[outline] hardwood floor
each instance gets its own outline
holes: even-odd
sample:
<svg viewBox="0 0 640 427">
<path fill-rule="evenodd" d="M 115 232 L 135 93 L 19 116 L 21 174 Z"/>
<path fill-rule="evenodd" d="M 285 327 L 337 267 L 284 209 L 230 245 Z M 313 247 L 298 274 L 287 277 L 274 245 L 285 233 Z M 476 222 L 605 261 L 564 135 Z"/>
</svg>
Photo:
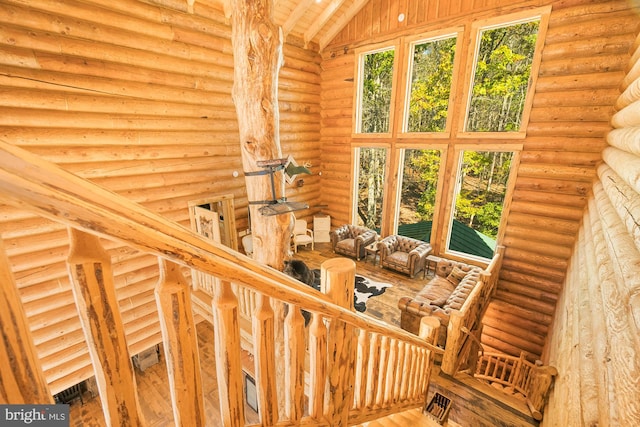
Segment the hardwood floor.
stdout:
<svg viewBox="0 0 640 427">
<path fill-rule="evenodd" d="M 507 405 L 502 404 L 496 399 L 486 399 L 481 394 L 467 390 L 474 388 L 458 380 L 447 377 L 440 377 L 438 368 L 432 375 L 433 382 L 430 388 L 429 397 L 436 391 L 449 396 L 454 401 L 447 425 L 454 426 L 533 426 L 538 425 L 529 417 L 522 417 Z M 423 278 L 422 273 L 412 279 L 405 275 L 380 268 L 369 260 L 356 261 L 356 273 L 375 281 L 393 284 L 383 294 L 368 300 L 365 314 L 399 327 L 400 314 L 397 306 L 398 300 L 404 295 L 413 295 L 419 291 L 430 277 Z M 148 426 L 166 427 L 174 425 L 167 375 L 163 353 L 161 352 L 160 362 L 142 372 L 136 369 L 138 392 L 143 413 Z M 213 327 L 206 321 L 202 321 L 197 326 L 200 361 L 202 369 L 202 378 L 205 410 L 207 418 L 207 426 L 221 426 L 216 379 Z M 70 426 L 106 426 L 99 399 L 85 394 L 82 404 L 78 399 L 70 405 Z M 332 251 L 328 243 L 316 243 L 315 250 L 301 248 L 292 258 L 302 260 L 311 268 L 319 268 L 323 262 L 336 256 Z M 245 413 L 248 423 L 258 423 L 257 414 L 245 404 Z M 432 421 L 418 417 L 409 424 L 413 426 L 434 426 Z M 384 425 L 405 425 L 396 420 L 394 424 Z"/>
</svg>

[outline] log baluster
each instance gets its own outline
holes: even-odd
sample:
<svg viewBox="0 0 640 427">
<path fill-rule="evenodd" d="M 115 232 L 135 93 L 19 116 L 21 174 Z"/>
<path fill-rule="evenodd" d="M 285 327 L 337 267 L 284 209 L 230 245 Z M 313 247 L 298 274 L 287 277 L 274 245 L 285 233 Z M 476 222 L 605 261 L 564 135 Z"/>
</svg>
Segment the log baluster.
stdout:
<svg viewBox="0 0 640 427">
<path fill-rule="evenodd" d="M 114 285 L 110 256 L 102 247 L 98 237 L 70 228 L 70 251 L 67 262 L 75 301 L 93 365 L 98 389 L 107 425 L 134 426 L 141 426 L 145 425 L 139 403 L 135 377 Z"/>
<path fill-rule="evenodd" d="M 257 300 L 257 305 L 253 315 L 252 330 L 254 342 L 254 355 L 259 414 L 262 425 L 275 425 L 278 421 L 278 404 L 276 384 L 275 336 L 274 327 L 274 311 L 271 305 L 271 298 L 259 293 Z"/>
<path fill-rule="evenodd" d="M 406 347 L 404 342 L 398 340 L 397 345 L 397 362 L 394 367 L 395 371 L 395 380 L 393 384 L 393 403 L 400 401 L 401 397 L 401 387 L 403 378 L 405 374 L 404 366 L 403 366 Z"/>
<path fill-rule="evenodd" d="M 396 372 L 398 352 L 398 342 L 394 339 L 389 339 L 389 350 L 387 362 L 387 369 L 385 381 L 385 388 L 383 400 L 383 406 L 388 407 L 393 401 Z"/>
<path fill-rule="evenodd" d="M 155 296 L 159 314 L 160 325 L 162 334 L 175 424 L 187 426 L 204 426 L 206 421 L 204 410 L 202 382 L 200 372 L 200 364 L 196 330 L 193 316 L 190 285 L 185 279 L 181 272 L 178 264 L 159 258 L 160 275 L 155 291 Z"/>
<path fill-rule="evenodd" d="M 370 341 L 369 334 L 366 330 L 360 329 L 359 334 L 357 348 L 357 353 L 355 373 L 354 394 L 354 400 L 353 409 L 361 409 L 365 407 L 367 386 L 369 351 Z"/>
<path fill-rule="evenodd" d="M 0 404 L 53 404 L 53 399 L 44 375 L 36 349 L 33 343 L 25 312 L 4 247 L 3 240 L 0 238 L 0 323 L 3 327 L 3 332 L 0 341 L 0 364 L 3 368 L 0 372 Z"/>
<path fill-rule="evenodd" d="M 317 313 L 313 313 L 309 334 L 310 372 L 309 411 L 309 415 L 316 420 L 320 420 L 323 415 L 326 380 L 327 353 L 327 331 L 321 315 Z"/>
<path fill-rule="evenodd" d="M 376 391 L 374 403 L 374 408 L 381 408 L 384 400 L 386 384 L 386 374 L 388 366 L 389 344 L 389 337 L 385 335 L 381 337 L 379 351 L 378 377 L 377 378 Z"/>
<path fill-rule="evenodd" d="M 328 331 L 328 385 L 331 392 L 328 397 L 328 415 L 332 424 L 336 426 L 346 426 L 348 421 L 348 413 L 353 397 L 353 391 L 355 356 L 355 330 L 353 326 L 343 321 L 333 318 L 329 324 Z M 353 310 L 355 270 L 355 262 L 345 258 L 335 258 L 324 262 L 321 267 L 321 286 L 324 293 L 337 305 Z"/>
<path fill-rule="evenodd" d="M 367 368 L 366 398 L 365 403 L 366 408 L 372 409 L 374 405 L 378 381 L 380 362 L 380 334 L 372 332 L 369 347 L 369 354 Z"/>
<path fill-rule="evenodd" d="M 292 304 L 288 306 L 288 311 L 285 321 L 285 380 L 285 415 L 290 422 L 298 423 L 303 415 L 304 379 L 305 344 L 304 329 L 304 319 L 298 306 Z"/>
<path fill-rule="evenodd" d="M 402 369 L 402 376 L 399 382 L 400 386 L 400 399 L 404 400 L 407 398 L 409 386 L 409 379 L 410 372 L 409 367 L 411 363 L 411 345 L 407 343 L 404 343 L 404 353 L 401 365 Z"/>
<path fill-rule="evenodd" d="M 239 315 L 238 300 L 232 289 L 231 283 L 227 281 L 221 281 L 214 289 L 212 301 L 214 320 L 214 331 L 216 362 L 216 372 L 222 424 L 226 427 L 239 427 L 244 425 L 244 410 L 240 338 Z"/>
</svg>

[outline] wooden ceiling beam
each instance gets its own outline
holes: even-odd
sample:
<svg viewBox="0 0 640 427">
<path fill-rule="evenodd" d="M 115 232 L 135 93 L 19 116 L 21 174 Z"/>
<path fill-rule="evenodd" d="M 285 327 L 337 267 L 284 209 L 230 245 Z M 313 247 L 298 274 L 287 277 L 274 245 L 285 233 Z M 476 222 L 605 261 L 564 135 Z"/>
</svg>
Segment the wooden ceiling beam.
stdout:
<svg viewBox="0 0 640 427">
<path fill-rule="evenodd" d="M 356 0 L 352 5 L 335 23 L 325 30 L 323 35 L 320 37 L 319 42 L 320 50 L 324 49 L 328 44 L 347 24 L 368 2 L 370 0 Z M 322 26 L 313 32 L 311 31 L 313 27 L 305 33 L 305 43 L 313 38 L 322 28 Z"/>
</svg>

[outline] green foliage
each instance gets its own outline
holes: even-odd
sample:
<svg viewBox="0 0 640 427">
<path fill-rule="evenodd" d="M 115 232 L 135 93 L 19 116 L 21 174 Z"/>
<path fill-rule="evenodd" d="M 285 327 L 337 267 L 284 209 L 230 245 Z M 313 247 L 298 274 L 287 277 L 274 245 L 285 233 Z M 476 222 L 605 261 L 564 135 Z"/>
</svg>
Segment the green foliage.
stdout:
<svg viewBox="0 0 640 427">
<path fill-rule="evenodd" d="M 537 36 L 539 21 L 524 23 L 483 31 L 479 48 L 468 118 L 467 131 L 490 132 L 519 131 L 520 127 L 523 109 L 527 91 Z"/>
<path fill-rule="evenodd" d="M 386 149 L 380 148 L 360 148 L 358 179 L 358 199 L 357 212 L 359 221 L 359 225 L 363 225 L 372 229 L 381 230 L 384 181 L 384 175 L 386 160 Z"/>
<path fill-rule="evenodd" d="M 401 196 L 401 210 L 402 212 L 399 223 L 400 225 L 414 223 L 418 221 L 431 221 L 433 218 L 437 188 L 437 183 L 441 152 L 438 150 L 426 150 L 406 149 L 405 153 Z"/>
<path fill-rule="evenodd" d="M 379 52 L 371 53 L 364 56 L 363 79 L 361 114 L 361 132 L 366 133 L 384 133 L 389 131 L 390 121 L 390 111 L 393 75 L 394 55 L 394 50 L 387 50 Z"/>
<path fill-rule="evenodd" d="M 409 103 L 409 114 L 407 128 L 408 132 L 441 132 L 445 130 L 450 97 L 456 41 L 456 36 L 445 39 L 427 42 L 414 46 L 411 92 Z"/>
</svg>

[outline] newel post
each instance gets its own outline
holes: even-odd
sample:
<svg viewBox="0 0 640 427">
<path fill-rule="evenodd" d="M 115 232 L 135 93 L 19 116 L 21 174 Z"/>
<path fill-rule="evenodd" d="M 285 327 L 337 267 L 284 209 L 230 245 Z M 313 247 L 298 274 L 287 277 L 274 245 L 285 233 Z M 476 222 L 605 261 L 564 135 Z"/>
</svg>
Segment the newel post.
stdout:
<svg viewBox="0 0 640 427">
<path fill-rule="evenodd" d="M 331 420 L 331 426 L 346 426 L 350 407 L 353 400 L 353 387 L 355 376 L 355 343 L 356 337 L 354 327 L 343 321 L 336 319 L 331 319 L 328 329 L 328 383 L 329 388 L 327 417 Z M 334 258 L 323 263 L 321 267 L 321 282 L 322 290 L 337 305 L 353 310 L 355 270 L 355 264 L 352 260 L 344 258 Z"/>
<path fill-rule="evenodd" d="M 145 425 L 138 399 L 136 382 L 115 289 L 110 256 L 102 247 L 98 237 L 70 228 L 69 232 L 71 245 L 67 263 L 78 312 L 91 357 L 106 424 L 116 426 L 141 426 Z"/>
<path fill-rule="evenodd" d="M 173 407 L 174 421 L 177 426 L 205 426 L 205 418 L 198 346 L 196 329 L 192 311 L 190 285 L 181 272 L 178 264 L 159 258 L 160 277 L 155 290 L 155 294 L 163 340 L 167 370 Z"/>
</svg>

